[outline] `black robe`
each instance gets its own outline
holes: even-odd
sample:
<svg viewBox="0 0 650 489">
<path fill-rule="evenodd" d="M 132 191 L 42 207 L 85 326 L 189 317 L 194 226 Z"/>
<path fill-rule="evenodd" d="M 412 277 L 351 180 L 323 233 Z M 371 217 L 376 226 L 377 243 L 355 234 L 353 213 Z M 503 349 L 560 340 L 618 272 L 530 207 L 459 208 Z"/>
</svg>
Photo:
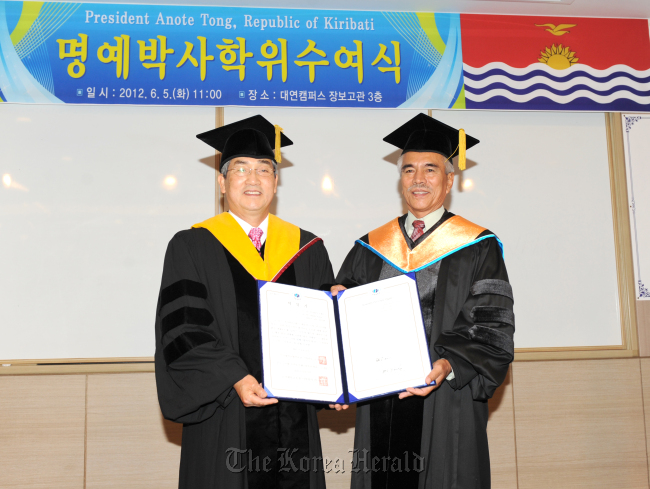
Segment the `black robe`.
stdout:
<svg viewBox="0 0 650 489">
<path fill-rule="evenodd" d="M 310 404 L 281 401 L 277 404 L 261 408 L 245 408 L 232 385 L 249 374 L 261 380 L 257 282 L 209 230 L 202 228 L 178 232 L 169 243 L 165 259 L 157 312 L 155 366 L 159 402 L 164 417 L 183 424 L 179 489 L 215 489 L 300 488 L 325 489 L 316 407 Z M 301 253 L 279 277 L 278 282 L 318 289 L 333 283 L 333 272 L 323 243 L 319 240 Z M 316 237 L 312 234 L 300 229 L 300 249 Z M 268 256 L 274 250 L 266 249 L 267 241 L 262 251 Z M 301 469 L 300 460 L 309 458 L 309 468 L 304 462 Z"/>
<path fill-rule="evenodd" d="M 352 489 L 408 489 L 412 488 L 441 489 L 482 489 L 490 487 L 490 470 L 487 434 L 488 408 L 487 401 L 503 381 L 514 355 L 514 322 L 512 294 L 499 243 L 495 238 L 487 238 L 451 254 L 416 274 L 432 362 L 445 357 L 450 363 L 456 378 L 447 381 L 425 398 L 415 396 L 402 400 L 394 396 L 358 404 L 353 460 Z M 361 244 L 356 242 L 339 271 L 336 282 L 351 288 L 402 273 Z M 422 243 L 443 222 L 454 215 L 446 211 L 439 222 L 413 244 L 404 231 L 405 215 L 398 220 L 405 241 L 411 249 Z M 369 239 L 367 235 L 360 239 L 368 245 Z M 493 234 L 486 230 L 477 237 Z"/>
</svg>

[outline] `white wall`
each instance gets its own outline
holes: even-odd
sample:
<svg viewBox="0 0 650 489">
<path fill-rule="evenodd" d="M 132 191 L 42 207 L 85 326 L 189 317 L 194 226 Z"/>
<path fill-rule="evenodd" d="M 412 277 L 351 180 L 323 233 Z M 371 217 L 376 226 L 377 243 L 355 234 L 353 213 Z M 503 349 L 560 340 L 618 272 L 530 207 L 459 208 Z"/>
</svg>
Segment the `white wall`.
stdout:
<svg viewBox="0 0 650 489">
<path fill-rule="evenodd" d="M 0 294 L 3 309 L 0 327 L 0 359 L 19 359 L 152 356 L 154 351 L 154 316 L 166 244 L 175 232 L 214 215 L 214 151 L 194 137 L 196 133 L 215 127 L 214 108 L 39 106 L 0 104 L 0 173 L 12 175 L 12 186 L 0 186 Z M 162 183 L 168 174 L 177 177 L 177 188 L 167 189 Z"/>
<path fill-rule="evenodd" d="M 213 151 L 194 136 L 214 126 L 214 108 L 27 106 L 0 104 L 1 151 L 0 174 L 12 175 L 11 187 L 0 186 L 0 294 L 3 312 L 0 327 L 0 359 L 77 358 L 152 356 L 154 348 L 153 321 L 165 247 L 172 235 L 214 214 Z M 463 128 L 483 142 L 469 151 L 469 168 L 458 174 L 449 209 L 494 231 L 505 243 L 505 257 L 514 290 L 517 324 L 516 347 L 621 345 L 604 115 L 465 111 L 435 113 L 443 121 Z M 395 163 L 400 152 L 380 139 L 418 112 L 394 110 L 351 110 L 267 109 L 258 111 L 283 127 L 296 144 L 285 149 L 274 213 L 323 237 L 336 272 L 355 239 L 404 212 Z M 225 108 L 226 124 L 258 112 L 245 108 Z M 176 189 L 165 189 L 162 179 L 171 174 L 179 180 Z M 325 176 L 332 180 L 332 191 L 322 189 Z"/>
</svg>

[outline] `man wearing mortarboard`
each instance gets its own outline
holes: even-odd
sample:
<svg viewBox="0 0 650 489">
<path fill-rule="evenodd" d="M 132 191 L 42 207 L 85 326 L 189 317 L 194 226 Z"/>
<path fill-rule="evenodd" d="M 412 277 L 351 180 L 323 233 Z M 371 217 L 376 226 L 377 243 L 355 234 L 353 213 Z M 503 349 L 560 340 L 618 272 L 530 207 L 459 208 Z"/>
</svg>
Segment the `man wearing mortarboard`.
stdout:
<svg viewBox="0 0 650 489">
<path fill-rule="evenodd" d="M 249 489 L 298 488 L 325 489 L 321 447 L 315 406 L 308 404 L 270 399 L 261 385 L 261 354 L 257 279 L 316 289 L 329 287 L 334 281 L 332 268 L 322 239 L 269 213 L 270 206 L 277 189 L 277 165 L 281 160 L 280 148 L 292 144 L 279 128 L 258 115 L 196 136 L 222 153 L 218 183 L 230 210 L 178 233 L 170 241 L 165 258 L 157 311 L 155 364 L 158 395 L 162 412 L 166 418 L 183 424 L 179 489 Z"/>
<path fill-rule="evenodd" d="M 423 114 L 419 114 L 383 140 L 403 150 L 398 162 L 402 192 L 409 212 L 372 231 L 357 241 L 342 265 L 333 292 L 415 271 L 433 369 L 423 381 L 430 387 L 409 389 L 405 392 L 358 405 L 353 460 L 352 489 L 482 489 L 490 487 L 490 468 L 487 433 L 488 409 L 487 401 L 504 380 L 514 356 L 514 321 L 512 292 L 502 255 L 502 244 L 492 232 L 446 210 L 442 203 L 454 184 L 454 170 L 451 158 L 459 152 L 459 169 L 465 169 L 465 151 L 480 141 Z"/>
</svg>

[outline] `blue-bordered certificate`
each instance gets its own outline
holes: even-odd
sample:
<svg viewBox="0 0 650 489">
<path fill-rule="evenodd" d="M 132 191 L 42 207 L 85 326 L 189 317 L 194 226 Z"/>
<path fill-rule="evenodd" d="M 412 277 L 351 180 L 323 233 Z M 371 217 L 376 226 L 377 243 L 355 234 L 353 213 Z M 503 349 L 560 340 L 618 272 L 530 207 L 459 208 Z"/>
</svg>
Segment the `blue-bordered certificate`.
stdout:
<svg viewBox="0 0 650 489">
<path fill-rule="evenodd" d="M 425 377 L 431 370 L 431 363 L 414 274 L 407 274 L 342 291 L 333 299 L 330 293 L 270 282 L 259 281 L 259 291 L 263 384 L 269 396 L 285 399 L 330 403 L 350 403 L 403 391 L 407 387 L 423 386 Z"/>
</svg>

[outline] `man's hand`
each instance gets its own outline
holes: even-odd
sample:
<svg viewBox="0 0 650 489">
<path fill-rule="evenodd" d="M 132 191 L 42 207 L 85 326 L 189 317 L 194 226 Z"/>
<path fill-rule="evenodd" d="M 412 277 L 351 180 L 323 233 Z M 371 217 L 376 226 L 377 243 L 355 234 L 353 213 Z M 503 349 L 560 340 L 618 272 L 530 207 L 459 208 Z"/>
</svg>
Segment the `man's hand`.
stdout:
<svg viewBox="0 0 650 489">
<path fill-rule="evenodd" d="M 279 400 L 274 398 L 266 400 L 267 394 L 263 387 L 257 381 L 252 375 L 248 375 L 233 385 L 242 402 L 245 407 L 262 407 L 277 403 Z"/>
<path fill-rule="evenodd" d="M 339 411 L 348 409 L 349 405 L 342 404 L 344 405 L 338 404 L 329 404 L 329 408 L 332 409 Z"/>
<path fill-rule="evenodd" d="M 424 397 L 430 394 L 433 390 L 437 389 L 451 372 L 452 371 L 451 364 L 445 359 L 439 359 L 434 364 L 431 372 L 427 376 L 424 383 L 432 385 L 430 387 L 420 388 L 407 388 L 406 391 L 399 394 L 399 399 L 403 399 L 415 395 Z"/>
<path fill-rule="evenodd" d="M 341 291 L 346 290 L 346 287 L 345 287 L 341 285 L 335 285 L 331 287 L 331 292 L 332 296 L 337 296 L 338 292 Z"/>
</svg>

